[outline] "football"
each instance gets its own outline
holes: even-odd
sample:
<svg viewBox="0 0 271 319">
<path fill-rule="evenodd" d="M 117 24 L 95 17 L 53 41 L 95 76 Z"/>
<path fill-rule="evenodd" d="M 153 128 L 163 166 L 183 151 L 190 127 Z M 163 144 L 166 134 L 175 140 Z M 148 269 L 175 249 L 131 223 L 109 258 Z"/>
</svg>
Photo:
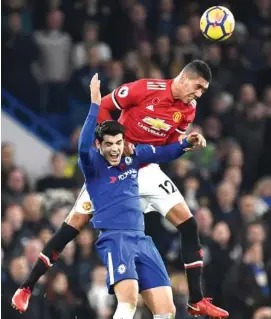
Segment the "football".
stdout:
<svg viewBox="0 0 271 319">
<path fill-rule="evenodd" d="M 215 6 L 206 10 L 203 14 L 200 20 L 200 27 L 203 34 L 207 39 L 214 41 L 223 41 L 229 38 L 232 34 L 234 30 L 235 25 L 235 21 L 234 17 L 232 13 L 228 8 L 221 6 Z"/>
</svg>

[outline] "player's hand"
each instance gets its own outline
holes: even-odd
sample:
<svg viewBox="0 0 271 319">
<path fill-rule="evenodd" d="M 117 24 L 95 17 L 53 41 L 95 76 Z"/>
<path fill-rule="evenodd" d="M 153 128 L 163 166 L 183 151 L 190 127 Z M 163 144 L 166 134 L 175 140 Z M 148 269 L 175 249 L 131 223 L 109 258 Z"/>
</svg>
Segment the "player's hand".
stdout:
<svg viewBox="0 0 271 319">
<path fill-rule="evenodd" d="M 101 103 L 101 99 L 100 84 L 100 80 L 98 79 L 98 75 L 96 72 L 95 74 L 92 78 L 90 82 L 90 92 L 91 102 L 100 105 Z"/>
<path fill-rule="evenodd" d="M 131 156 L 134 152 L 135 147 L 134 144 L 133 144 L 129 142 L 125 141 L 124 144 L 124 155 L 127 156 Z"/>
<path fill-rule="evenodd" d="M 193 132 L 189 134 L 186 139 L 187 139 L 188 143 L 192 145 L 192 147 L 191 148 L 187 148 L 184 150 L 188 151 L 193 149 L 197 147 L 201 147 L 202 148 L 206 147 L 206 141 L 202 134 L 195 132 Z"/>
</svg>

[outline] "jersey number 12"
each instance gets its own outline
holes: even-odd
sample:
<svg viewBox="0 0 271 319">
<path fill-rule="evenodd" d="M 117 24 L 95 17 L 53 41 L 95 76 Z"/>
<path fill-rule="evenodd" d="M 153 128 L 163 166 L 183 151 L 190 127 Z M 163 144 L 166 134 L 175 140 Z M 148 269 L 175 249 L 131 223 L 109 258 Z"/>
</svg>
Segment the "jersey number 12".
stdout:
<svg viewBox="0 0 271 319">
<path fill-rule="evenodd" d="M 166 180 L 162 185 L 162 183 L 158 185 L 160 188 L 164 190 L 167 194 L 171 194 L 177 191 L 177 189 L 174 185 L 170 180 Z"/>
</svg>

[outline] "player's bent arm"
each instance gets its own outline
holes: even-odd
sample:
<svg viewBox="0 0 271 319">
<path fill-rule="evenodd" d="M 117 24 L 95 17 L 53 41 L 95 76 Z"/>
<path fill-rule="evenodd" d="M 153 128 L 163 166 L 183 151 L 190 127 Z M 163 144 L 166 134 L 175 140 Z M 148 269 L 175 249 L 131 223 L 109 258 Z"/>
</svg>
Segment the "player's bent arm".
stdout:
<svg viewBox="0 0 271 319">
<path fill-rule="evenodd" d="M 166 142 L 167 145 L 174 143 L 181 140 L 182 139 L 186 136 L 185 133 L 186 132 L 182 132 L 178 130 L 175 130 L 168 138 Z"/>
<path fill-rule="evenodd" d="M 138 145 L 135 150 L 135 154 L 139 160 L 140 164 L 155 163 L 168 162 L 176 159 L 185 153 L 185 149 L 191 147 L 190 143 L 185 139 L 181 142 L 177 142 L 169 145 L 163 146 L 159 146 L 155 147 L 151 145 Z"/>
<path fill-rule="evenodd" d="M 90 110 L 85 121 L 79 137 L 78 146 L 78 151 L 80 160 L 83 165 L 90 166 L 93 164 L 93 160 L 94 156 L 93 155 L 92 148 L 95 138 L 95 131 L 97 120 L 98 113 L 99 109 L 99 105 L 95 103 L 91 103 Z"/>
<path fill-rule="evenodd" d="M 111 93 L 102 98 L 98 119 L 99 123 L 105 120 L 112 120 L 111 112 L 117 110 L 121 111 L 129 107 L 136 106 L 141 101 L 142 97 L 145 92 L 146 83 L 141 80 L 136 80 L 138 81 L 123 84 Z"/>
</svg>

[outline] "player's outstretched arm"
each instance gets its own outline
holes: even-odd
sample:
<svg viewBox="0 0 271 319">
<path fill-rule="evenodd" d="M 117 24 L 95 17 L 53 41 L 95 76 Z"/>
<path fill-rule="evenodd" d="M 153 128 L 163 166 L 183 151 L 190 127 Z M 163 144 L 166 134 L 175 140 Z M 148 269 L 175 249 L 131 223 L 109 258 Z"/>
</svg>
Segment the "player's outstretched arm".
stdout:
<svg viewBox="0 0 271 319">
<path fill-rule="evenodd" d="M 195 145 L 196 146 L 206 147 L 206 142 L 204 138 L 201 134 L 195 132 L 190 134 L 182 141 L 178 142 L 168 145 L 155 147 L 151 145 L 141 145 L 137 146 L 135 151 L 136 155 L 139 160 L 140 164 L 155 163 L 168 162 L 176 159 L 182 155 L 187 151 L 192 149 Z"/>
<path fill-rule="evenodd" d="M 101 103 L 100 82 L 97 72 L 92 78 L 90 83 L 90 87 L 91 103 L 89 112 L 85 121 L 79 138 L 78 147 L 79 157 L 82 163 L 83 164 L 89 166 L 92 164 L 93 160 L 91 149 L 95 139 L 95 131 L 100 102 Z"/>
</svg>

